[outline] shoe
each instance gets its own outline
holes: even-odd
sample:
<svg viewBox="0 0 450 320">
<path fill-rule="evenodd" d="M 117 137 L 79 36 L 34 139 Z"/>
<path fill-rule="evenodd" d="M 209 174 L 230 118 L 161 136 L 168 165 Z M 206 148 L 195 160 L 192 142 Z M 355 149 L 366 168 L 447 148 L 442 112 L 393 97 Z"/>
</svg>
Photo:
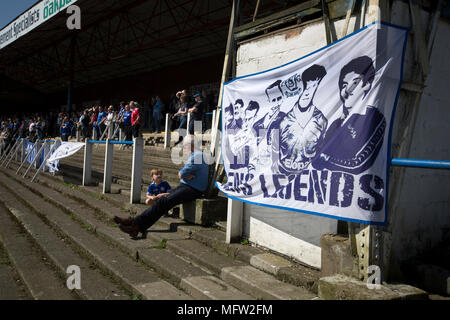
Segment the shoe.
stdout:
<svg viewBox="0 0 450 320">
<path fill-rule="evenodd" d="M 129 217 L 125 219 L 123 219 L 117 216 L 115 216 L 114 219 L 113 219 L 116 224 L 121 225 L 128 226 L 132 225 L 134 220 L 133 219 L 132 217 Z"/>
<path fill-rule="evenodd" d="M 140 231 L 140 229 L 138 225 L 137 224 L 133 224 L 129 226 L 125 225 L 119 225 L 120 230 L 130 235 L 132 238 L 136 238 Z"/>
</svg>

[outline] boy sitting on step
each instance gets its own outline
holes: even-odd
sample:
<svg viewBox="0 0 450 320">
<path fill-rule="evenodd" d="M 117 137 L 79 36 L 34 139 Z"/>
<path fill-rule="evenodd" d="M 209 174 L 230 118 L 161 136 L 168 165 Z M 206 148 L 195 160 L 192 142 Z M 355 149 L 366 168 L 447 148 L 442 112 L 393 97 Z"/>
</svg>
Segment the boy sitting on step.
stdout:
<svg viewBox="0 0 450 320">
<path fill-rule="evenodd" d="M 150 172 L 153 182 L 149 187 L 146 194 L 146 199 L 145 203 L 150 206 L 151 206 L 160 198 L 168 196 L 172 190 L 168 182 L 162 179 L 163 175 L 163 171 L 160 169 L 154 169 Z"/>
</svg>

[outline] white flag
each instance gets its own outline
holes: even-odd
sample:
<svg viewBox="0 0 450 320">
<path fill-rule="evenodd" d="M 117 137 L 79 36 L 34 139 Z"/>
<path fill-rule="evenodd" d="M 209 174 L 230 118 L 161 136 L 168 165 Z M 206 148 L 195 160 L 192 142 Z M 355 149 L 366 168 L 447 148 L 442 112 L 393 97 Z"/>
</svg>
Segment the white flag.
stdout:
<svg viewBox="0 0 450 320">
<path fill-rule="evenodd" d="M 61 144 L 52 154 L 47 160 L 46 164 L 49 168 L 50 172 L 58 171 L 58 168 L 59 160 L 70 156 L 74 154 L 78 151 L 83 147 L 84 147 L 85 143 L 75 142 L 62 142 Z"/>
</svg>

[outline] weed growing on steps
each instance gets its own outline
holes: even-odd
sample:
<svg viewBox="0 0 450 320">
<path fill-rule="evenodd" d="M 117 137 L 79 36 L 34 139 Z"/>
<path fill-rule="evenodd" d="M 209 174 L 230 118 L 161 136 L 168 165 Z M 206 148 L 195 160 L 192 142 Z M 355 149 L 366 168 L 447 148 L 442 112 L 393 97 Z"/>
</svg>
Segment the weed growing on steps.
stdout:
<svg viewBox="0 0 450 320">
<path fill-rule="evenodd" d="M 10 265 L 11 263 L 12 262 L 8 259 L 2 259 L 4 260 L 0 260 L 0 265 Z"/>
<path fill-rule="evenodd" d="M 168 239 L 162 239 L 160 244 L 156 246 L 152 247 L 154 248 L 159 249 L 164 249 L 166 248 L 167 240 Z"/>
</svg>

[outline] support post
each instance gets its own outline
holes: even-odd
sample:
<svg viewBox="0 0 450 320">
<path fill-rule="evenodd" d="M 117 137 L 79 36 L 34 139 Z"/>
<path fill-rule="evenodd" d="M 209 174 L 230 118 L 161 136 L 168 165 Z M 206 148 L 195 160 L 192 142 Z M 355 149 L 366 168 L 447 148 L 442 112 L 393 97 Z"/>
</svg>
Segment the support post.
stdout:
<svg viewBox="0 0 450 320">
<path fill-rule="evenodd" d="M 143 156 L 144 142 L 142 138 L 134 138 L 133 150 L 132 167 L 131 193 L 130 200 L 130 204 L 136 203 L 140 203 L 141 199 L 141 186 L 142 178 Z"/>
<path fill-rule="evenodd" d="M 226 241 L 226 243 L 239 242 L 242 236 L 242 232 L 243 208 L 243 202 L 235 200 L 228 198 L 227 217 Z"/>
<path fill-rule="evenodd" d="M 211 145 L 216 142 L 215 136 L 216 138 L 217 130 L 218 130 L 214 125 L 216 122 L 216 118 L 217 110 L 213 110 L 212 113 L 212 126 L 210 132 L 210 145 Z"/>
<path fill-rule="evenodd" d="M 83 183 L 82 181 L 83 186 L 87 186 L 91 184 L 92 182 L 92 155 L 93 145 L 87 141 L 89 141 L 86 137 L 85 142 L 84 158 L 83 175 Z"/>
<path fill-rule="evenodd" d="M 170 116 L 167 112 L 165 122 L 165 128 L 164 145 L 164 149 L 170 148 L 171 136 L 171 129 L 170 131 L 171 123 Z"/>
<path fill-rule="evenodd" d="M 187 134 L 189 134 L 190 123 L 191 119 L 191 113 L 188 113 L 187 116 Z"/>
<path fill-rule="evenodd" d="M 19 150 L 21 142 L 18 144 L 17 145 L 18 141 L 16 141 L 16 143 L 10 151 L 10 152 L 5 159 L 6 162 L 9 156 L 9 160 L 6 163 L 5 167 L 8 168 L 10 163 L 14 158 L 16 155 L 18 150 Z"/>
<path fill-rule="evenodd" d="M 221 106 L 222 104 L 223 86 L 226 81 L 230 66 L 229 62 L 233 45 L 234 37 L 233 33 L 236 22 L 236 18 L 238 14 L 238 9 L 239 5 L 237 5 L 237 1 L 233 0 L 229 28 L 228 32 L 226 49 L 220 87 L 218 99 L 217 115 L 220 115 Z M 215 135 L 215 139 L 211 141 L 211 154 L 214 155 L 218 146 L 217 135 Z M 213 123 L 215 130 L 218 130 L 219 122 L 219 116 L 216 116 L 215 123 Z M 217 171 L 217 165 L 214 171 Z"/>
<path fill-rule="evenodd" d="M 13 145 L 9 147 L 7 151 L 5 153 L 5 158 L 3 159 L 2 166 L 6 163 L 7 163 L 9 156 L 10 158 L 12 154 L 14 149 L 16 148 L 18 142 L 16 139 L 16 141 Z"/>
<path fill-rule="evenodd" d="M 103 185 L 103 193 L 111 193 L 112 175 L 112 171 L 113 155 L 114 145 L 110 143 L 110 139 L 106 139 L 105 154 L 104 174 Z"/>
</svg>

